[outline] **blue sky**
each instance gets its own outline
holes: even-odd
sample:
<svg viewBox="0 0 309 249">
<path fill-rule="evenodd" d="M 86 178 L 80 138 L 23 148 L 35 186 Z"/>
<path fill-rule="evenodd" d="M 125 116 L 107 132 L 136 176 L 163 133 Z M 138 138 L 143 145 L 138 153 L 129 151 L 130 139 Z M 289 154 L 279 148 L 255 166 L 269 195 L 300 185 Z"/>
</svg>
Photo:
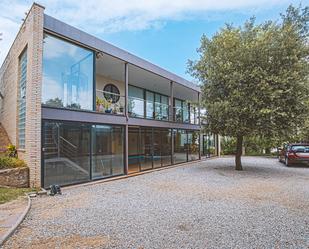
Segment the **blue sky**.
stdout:
<svg viewBox="0 0 309 249">
<path fill-rule="evenodd" d="M 197 59 L 196 49 L 199 45 L 200 38 L 204 32 L 209 38 L 226 23 L 241 24 L 252 15 L 256 16 L 258 23 L 270 19 L 274 20 L 279 19 L 279 13 L 284 12 L 289 4 L 297 5 L 301 2 L 303 6 L 309 5 L 309 1 L 265 0 L 253 0 L 249 1 L 241 0 L 230 1 L 226 0 L 217 1 L 201 0 L 179 0 L 172 3 L 165 0 L 149 0 L 145 1 L 135 0 L 104 0 L 100 1 L 90 0 L 79 2 L 75 0 L 43 0 L 38 2 L 47 7 L 44 12 L 66 22 L 145 59 L 187 79 L 192 80 L 191 76 L 186 73 L 186 64 L 188 59 Z M 4 33 L 0 42 L 0 64 L 1 64 L 21 24 L 21 20 L 31 5 L 32 1 L 2 0 L 0 4 L 0 33 Z"/>
</svg>

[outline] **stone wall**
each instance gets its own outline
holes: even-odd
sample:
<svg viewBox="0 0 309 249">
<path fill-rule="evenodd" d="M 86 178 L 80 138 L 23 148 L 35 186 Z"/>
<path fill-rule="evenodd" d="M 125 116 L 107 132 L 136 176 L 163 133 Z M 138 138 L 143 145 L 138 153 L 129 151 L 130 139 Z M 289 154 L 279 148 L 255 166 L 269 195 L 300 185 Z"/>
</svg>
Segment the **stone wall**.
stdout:
<svg viewBox="0 0 309 249">
<path fill-rule="evenodd" d="M 10 169 L 0 170 L 0 185 L 3 186 L 15 187 L 22 188 L 20 187 L 26 188 L 24 187 L 29 187 L 29 168 L 25 167 L 23 168 L 16 168 Z"/>
<path fill-rule="evenodd" d="M 41 184 L 41 100 L 42 74 L 43 33 L 44 7 L 34 3 L 27 15 L 10 49 L 8 54 L 3 63 L 0 70 L 0 91 L 3 96 L 1 100 L 0 121 L 6 131 L 11 142 L 17 146 L 19 157 L 24 160 L 29 165 L 30 173 L 30 185 L 39 187 Z M 26 102 L 25 149 L 19 149 L 18 142 L 18 92 L 19 70 L 19 57 L 24 50 L 27 49 L 27 63 L 26 96 Z"/>
</svg>

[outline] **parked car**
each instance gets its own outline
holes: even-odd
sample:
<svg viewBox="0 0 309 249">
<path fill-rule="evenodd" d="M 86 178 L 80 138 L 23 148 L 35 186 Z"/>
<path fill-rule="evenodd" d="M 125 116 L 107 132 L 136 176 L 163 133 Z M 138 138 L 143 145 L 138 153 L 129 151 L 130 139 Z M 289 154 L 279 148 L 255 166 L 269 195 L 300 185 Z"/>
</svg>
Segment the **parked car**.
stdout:
<svg viewBox="0 0 309 249">
<path fill-rule="evenodd" d="M 278 158 L 279 156 L 279 161 L 285 163 L 287 167 L 288 166 L 295 165 L 302 165 L 304 164 L 309 166 L 309 143 L 292 143 L 294 144 L 289 144 L 285 145 L 282 149 L 279 149 L 279 153 Z"/>
</svg>

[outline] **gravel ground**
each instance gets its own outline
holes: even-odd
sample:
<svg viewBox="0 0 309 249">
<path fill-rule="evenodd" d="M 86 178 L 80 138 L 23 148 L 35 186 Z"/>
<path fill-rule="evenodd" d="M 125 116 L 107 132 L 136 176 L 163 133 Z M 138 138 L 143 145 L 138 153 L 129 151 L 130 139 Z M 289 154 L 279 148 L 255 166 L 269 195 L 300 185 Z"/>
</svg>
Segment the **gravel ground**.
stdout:
<svg viewBox="0 0 309 249">
<path fill-rule="evenodd" d="M 151 248 L 248 248 L 309 248 L 309 168 L 288 168 L 272 159 L 253 157 L 244 157 L 243 161 L 244 171 L 240 172 L 233 169 L 234 158 L 214 159 L 111 182 L 73 188 L 63 190 L 63 195 L 54 197 L 39 197 L 33 200 L 31 211 L 16 233 L 5 243 L 4 248 L 134 248 L 142 249 Z"/>
</svg>

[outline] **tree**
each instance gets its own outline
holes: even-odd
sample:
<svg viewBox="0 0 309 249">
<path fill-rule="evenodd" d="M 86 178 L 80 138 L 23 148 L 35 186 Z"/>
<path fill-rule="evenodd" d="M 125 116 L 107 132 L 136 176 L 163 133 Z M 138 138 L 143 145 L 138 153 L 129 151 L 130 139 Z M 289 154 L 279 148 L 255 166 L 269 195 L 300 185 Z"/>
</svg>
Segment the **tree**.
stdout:
<svg viewBox="0 0 309 249">
<path fill-rule="evenodd" d="M 242 170 L 241 157 L 244 136 L 256 135 L 268 138 L 280 137 L 293 131 L 304 121 L 308 109 L 305 103 L 308 99 L 309 94 L 308 87 L 308 59 L 309 53 L 308 44 L 308 7 L 303 9 L 290 6 L 285 14 L 281 15 L 281 22 L 269 21 L 260 25 L 255 24 L 255 18 L 251 18 L 242 27 L 235 27 L 231 25 L 226 25 L 210 39 L 203 35 L 201 39 L 201 45 L 198 49 L 199 59 L 195 61 L 188 61 L 188 71 L 201 82 L 202 92 L 202 102 L 207 111 L 205 118 L 207 131 L 225 136 L 236 138 L 236 154 L 235 158 L 236 170 Z"/>
</svg>

